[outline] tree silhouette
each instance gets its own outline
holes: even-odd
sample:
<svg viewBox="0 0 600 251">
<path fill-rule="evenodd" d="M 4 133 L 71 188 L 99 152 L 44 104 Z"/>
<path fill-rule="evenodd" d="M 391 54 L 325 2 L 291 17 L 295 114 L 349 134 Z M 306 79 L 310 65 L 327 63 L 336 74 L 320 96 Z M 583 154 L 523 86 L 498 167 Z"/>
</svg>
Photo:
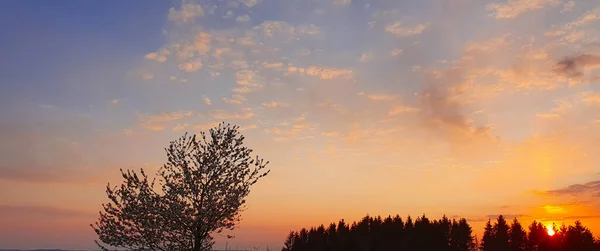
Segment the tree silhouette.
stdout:
<svg viewBox="0 0 600 251">
<path fill-rule="evenodd" d="M 580 221 L 575 221 L 575 226 L 569 226 L 566 232 L 564 241 L 565 247 L 567 247 L 571 250 L 577 250 L 586 251 L 599 250 L 595 247 L 594 238 L 590 230 L 583 226 Z"/>
<path fill-rule="evenodd" d="M 546 229 L 541 222 L 538 222 L 534 220 L 529 227 L 528 240 L 528 250 L 537 250 L 541 251 L 548 250 L 548 241 L 549 237 Z"/>
<path fill-rule="evenodd" d="M 450 242 L 451 250 L 454 251 L 467 250 L 471 250 L 477 247 L 474 242 L 474 238 L 472 235 L 472 230 L 470 225 L 468 224 L 466 219 L 462 218 L 458 222 L 453 219 L 450 235 Z"/>
<path fill-rule="evenodd" d="M 510 246 L 509 250 L 512 251 L 523 251 L 527 250 L 527 234 L 518 220 L 515 218 L 512 223 L 509 231 L 510 241 Z"/>
<path fill-rule="evenodd" d="M 493 229 L 495 234 L 494 239 L 494 246 L 493 250 L 496 251 L 502 251 L 509 250 L 510 247 L 509 242 L 510 238 L 509 233 L 509 228 L 510 228 L 505 219 L 501 214 L 497 219 L 496 223 L 494 225 Z"/>
<path fill-rule="evenodd" d="M 490 219 L 488 219 L 487 223 L 486 223 L 481 243 L 480 245 L 482 246 L 479 248 L 483 251 L 494 251 L 495 232 Z"/>
<path fill-rule="evenodd" d="M 167 250 L 171 251 L 188 250 L 198 251 L 210 249 L 213 243 L 211 234 L 227 229 L 233 229 L 240 218 L 240 213 L 252 185 L 270 172 L 264 170 L 268 163 L 257 157 L 253 159 L 250 155 L 252 151 L 243 145 L 244 137 L 238 133 L 238 126 L 221 123 L 215 128 L 210 129 L 208 135 L 202 132 L 200 137 L 186 135 L 171 143 L 166 150 L 168 162 L 157 173 L 160 183 L 160 191 L 154 191 L 155 180 L 150 181 L 142 168 L 139 175 L 133 171 L 121 171 L 124 181 L 120 187 L 111 187 L 109 183 L 106 190 L 110 203 L 103 205 L 104 212 L 100 212 L 99 220 L 91 225 L 103 244 L 133 250 Z M 107 250 L 102 243 L 95 241 L 100 248 Z"/>
<path fill-rule="evenodd" d="M 451 220 L 445 216 L 440 219 L 429 219 L 424 215 L 413 221 L 410 215 L 405 222 L 399 215 L 393 217 L 389 216 L 383 219 L 379 216 L 374 217 L 367 215 L 357 222 L 353 222 L 350 227 L 343 219 L 336 224 L 332 222 L 327 229 L 323 225 L 289 233 L 284 243 L 283 251 L 389 251 L 393 250 L 406 251 L 473 251 L 478 250 L 527 251 L 550 250 L 555 251 L 583 251 L 600 250 L 600 240 L 594 240 L 592 233 L 578 221 L 572 226 L 556 229 L 556 234 L 550 237 L 541 223 L 536 221 L 530 225 L 529 240 L 527 232 L 515 217 L 510 227 L 503 216 L 499 216 L 493 225 L 490 219 L 486 224 L 481 244 L 478 246 L 478 239 L 472 236 L 472 231 L 471 227 L 464 218 Z"/>
</svg>

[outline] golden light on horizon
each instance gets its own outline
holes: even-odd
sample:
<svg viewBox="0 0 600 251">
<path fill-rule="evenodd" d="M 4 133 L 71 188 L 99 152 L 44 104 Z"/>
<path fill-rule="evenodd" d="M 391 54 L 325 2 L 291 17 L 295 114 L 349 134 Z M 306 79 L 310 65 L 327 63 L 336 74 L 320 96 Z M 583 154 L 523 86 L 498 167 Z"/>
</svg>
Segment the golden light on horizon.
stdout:
<svg viewBox="0 0 600 251">
<path fill-rule="evenodd" d="M 549 236 L 552 236 L 556 233 L 555 232 L 553 228 L 553 224 L 549 224 L 546 226 L 547 230 Z"/>
</svg>

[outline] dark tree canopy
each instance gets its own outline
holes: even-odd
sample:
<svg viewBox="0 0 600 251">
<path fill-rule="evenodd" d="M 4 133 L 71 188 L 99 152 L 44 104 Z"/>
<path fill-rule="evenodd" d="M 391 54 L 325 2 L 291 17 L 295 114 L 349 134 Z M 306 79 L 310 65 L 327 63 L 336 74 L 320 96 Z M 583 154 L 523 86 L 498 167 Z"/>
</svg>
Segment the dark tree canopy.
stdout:
<svg viewBox="0 0 600 251">
<path fill-rule="evenodd" d="M 358 251 L 367 250 L 371 251 L 406 250 L 419 250 L 446 251 L 463 250 L 468 251 L 475 250 L 474 239 L 471 228 L 465 219 L 451 220 L 444 216 L 440 219 L 431 220 L 424 215 L 413 220 L 408 216 L 406 222 L 398 214 L 394 217 L 390 216 L 383 219 L 379 216 L 375 217 L 366 215 L 360 222 L 353 222 L 349 227 L 343 219 L 337 223 L 331 223 L 327 230 L 323 231 L 322 225 L 316 228 L 302 229 L 296 232 L 292 231 L 288 235 L 284 243 L 283 251 Z"/>
<path fill-rule="evenodd" d="M 424 215 L 413 220 L 409 216 L 405 222 L 399 215 L 393 217 L 389 216 L 385 218 L 367 216 L 358 222 L 353 222 L 350 226 L 343 220 L 337 223 L 331 223 L 327 229 L 322 226 L 290 232 L 285 240 L 283 251 L 388 251 L 392 250 L 407 251 L 465 251 L 486 250 L 509 251 L 515 250 L 524 251 L 585 251 L 600 250 L 600 240 L 595 241 L 591 232 L 579 222 L 575 222 L 575 226 L 562 226 L 553 237 L 549 235 L 542 223 L 536 221 L 530 226 L 529 239 L 526 231 L 518 220 L 514 219 L 510 226 L 503 216 L 499 216 L 494 223 L 489 219 L 485 225 L 483 237 L 480 243 L 472 234 L 472 230 L 466 219 L 451 220 L 444 216 L 440 219 L 431 220 Z"/>
<path fill-rule="evenodd" d="M 510 237 L 510 251 L 522 251 L 526 250 L 527 246 L 527 234 L 518 220 L 515 218 L 513 221 L 512 226 L 511 224 L 509 233 Z"/>
<path fill-rule="evenodd" d="M 238 131 L 239 127 L 221 123 L 207 133 L 202 132 L 200 137 L 185 135 L 166 147 L 167 161 L 157 173 L 160 189 L 155 190 L 155 180 L 150 181 L 142 168 L 139 174 L 131 170 L 121 171 L 124 181 L 120 187 L 107 186 L 107 195 L 111 202 L 103 205 L 103 209 L 97 222 L 91 225 L 101 241 L 95 241 L 103 250 L 107 250 L 104 245 L 135 250 L 195 251 L 210 250 L 213 244 L 212 234 L 233 229 L 240 220 L 240 215 L 252 185 L 270 172 L 264 168 L 269 164 L 258 157 L 251 158 L 252 150 L 243 145 L 244 138 Z"/>
</svg>

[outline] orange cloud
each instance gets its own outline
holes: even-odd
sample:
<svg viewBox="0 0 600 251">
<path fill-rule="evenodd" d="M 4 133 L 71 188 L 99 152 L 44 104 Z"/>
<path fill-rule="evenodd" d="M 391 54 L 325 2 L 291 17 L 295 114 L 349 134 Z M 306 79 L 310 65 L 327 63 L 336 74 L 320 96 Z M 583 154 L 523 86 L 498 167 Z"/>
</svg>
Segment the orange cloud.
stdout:
<svg viewBox="0 0 600 251">
<path fill-rule="evenodd" d="M 388 101 L 393 100 L 399 98 L 395 95 L 383 94 L 368 94 L 364 92 L 361 92 L 357 95 L 362 96 L 363 96 L 371 100 L 378 101 Z"/>
<path fill-rule="evenodd" d="M 418 35 L 424 32 L 429 25 L 429 23 L 415 25 L 413 26 L 406 26 L 401 22 L 396 22 L 387 26 L 385 29 L 387 32 L 392 34 L 398 37 L 405 37 Z"/>
<path fill-rule="evenodd" d="M 204 11 L 202 7 L 200 5 L 196 4 L 182 4 L 181 9 L 177 10 L 175 8 L 171 8 L 168 15 L 169 20 L 170 20 L 177 23 L 188 23 L 194 21 L 195 19 L 204 15 Z"/>
<path fill-rule="evenodd" d="M 393 115 L 397 115 L 403 113 L 407 113 L 419 111 L 419 109 L 403 105 L 399 105 L 395 106 L 389 110 L 388 115 L 392 116 Z"/>
<path fill-rule="evenodd" d="M 286 103 L 282 103 L 273 101 L 274 102 L 265 103 L 261 104 L 265 107 L 271 108 L 282 107 L 286 107 L 290 105 Z"/>
<path fill-rule="evenodd" d="M 205 98 L 204 96 L 203 101 L 205 104 L 210 106 L 211 104 L 212 106 L 212 102 L 210 98 L 206 97 Z"/>
<path fill-rule="evenodd" d="M 232 95 L 232 98 L 228 98 L 226 97 L 222 98 L 223 102 L 230 104 L 236 104 L 238 105 L 243 103 L 247 99 L 243 96 L 239 95 Z"/>
<path fill-rule="evenodd" d="M 231 113 L 227 111 L 223 110 L 214 110 L 209 112 L 209 117 L 210 115 L 213 119 L 220 120 L 239 119 L 243 120 L 244 119 L 249 119 L 254 117 L 255 115 L 254 113 L 247 111 L 248 112 L 236 113 Z"/>
<path fill-rule="evenodd" d="M 307 75 L 312 76 L 318 77 L 324 80 L 343 79 L 353 78 L 353 71 L 349 69 L 342 69 L 327 67 L 309 66 L 311 67 L 306 68 L 306 71 L 305 71 Z M 289 67 L 288 70 L 290 69 Z"/>
<path fill-rule="evenodd" d="M 176 121 L 192 116 L 194 114 L 190 111 L 185 112 L 173 112 L 153 114 L 153 115 L 148 114 L 142 115 L 138 115 L 138 120 L 142 128 L 152 131 L 164 131 L 166 123 Z"/>
<path fill-rule="evenodd" d="M 146 59 L 153 60 L 159 62 L 166 62 L 167 58 L 167 57 L 170 53 L 168 49 L 164 48 L 156 52 L 154 52 L 150 53 L 145 56 Z"/>
<path fill-rule="evenodd" d="M 490 15 L 496 17 L 494 18 L 503 19 L 515 18 L 518 16 L 529 11 L 540 9 L 557 5 L 561 2 L 557 0 L 508 0 L 503 3 L 493 3 L 488 5 L 487 9 L 492 12 Z"/>
</svg>

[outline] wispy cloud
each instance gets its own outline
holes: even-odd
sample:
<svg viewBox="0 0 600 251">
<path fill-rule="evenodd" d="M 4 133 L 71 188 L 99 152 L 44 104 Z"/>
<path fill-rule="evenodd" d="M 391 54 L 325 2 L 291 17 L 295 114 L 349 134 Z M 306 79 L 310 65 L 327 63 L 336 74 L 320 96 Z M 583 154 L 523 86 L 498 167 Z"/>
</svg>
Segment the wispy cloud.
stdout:
<svg viewBox="0 0 600 251">
<path fill-rule="evenodd" d="M 503 3 L 493 3 L 488 5 L 487 9 L 491 11 L 491 15 L 499 19 L 515 18 L 524 13 L 535 10 L 540 9 L 547 7 L 558 5 L 561 2 L 558 0 L 508 0 Z"/>
<path fill-rule="evenodd" d="M 325 80 L 341 79 L 345 79 L 352 78 L 353 76 L 353 71 L 349 69 L 338 69 L 340 68 L 325 67 L 311 66 L 306 69 L 306 74 L 310 76 L 313 76 L 318 77 Z"/>
<path fill-rule="evenodd" d="M 385 29 L 387 32 L 399 37 L 405 37 L 418 35 L 424 32 L 430 24 L 428 23 L 412 25 L 408 25 L 404 24 L 401 22 L 396 22 L 387 26 Z"/>
<path fill-rule="evenodd" d="M 186 111 L 184 112 L 168 112 L 153 114 L 146 114 L 138 115 L 138 120 L 141 127 L 147 130 L 154 131 L 163 131 L 167 123 L 177 121 L 191 116 L 194 114 L 190 111 Z"/>
<path fill-rule="evenodd" d="M 252 21 L 251 20 L 251 19 L 249 15 L 241 15 L 243 16 L 238 16 L 236 19 L 237 22 L 241 22 L 243 23 Z"/>
<path fill-rule="evenodd" d="M 583 184 L 575 184 L 564 188 L 553 190 L 549 190 L 541 193 L 545 195 L 556 196 L 569 195 L 576 196 L 581 195 L 590 194 L 595 197 L 600 197 L 600 180 L 595 181 L 591 181 Z"/>
<path fill-rule="evenodd" d="M 389 110 L 388 114 L 392 116 L 404 113 L 407 113 L 419 111 L 419 109 L 403 105 L 396 105 Z"/>
<path fill-rule="evenodd" d="M 584 74 L 583 70 L 587 68 L 600 68 L 600 55 L 596 54 L 583 54 L 575 56 L 568 57 L 560 61 L 556 64 L 555 71 L 560 74 L 567 76 L 571 78 L 580 79 L 584 79 Z"/>
<path fill-rule="evenodd" d="M 378 101 L 386 101 L 393 100 L 399 98 L 395 95 L 383 94 L 368 94 L 364 92 L 361 92 L 357 95 L 366 97 L 368 99 Z"/>
<path fill-rule="evenodd" d="M 37 217 L 62 218 L 71 218 L 75 217 L 80 218 L 92 218 L 98 216 L 94 213 L 63 208 L 44 206 L 22 205 L 24 206 L 14 205 L 0 205 L 0 214 L 5 216 L 9 215 L 13 217 L 23 216 L 24 217 Z"/>
<path fill-rule="evenodd" d="M 203 101 L 205 104 L 210 106 L 211 104 L 212 106 L 212 102 L 210 98 L 206 97 L 205 98 L 204 96 Z"/>
<path fill-rule="evenodd" d="M 229 120 L 248 119 L 252 118 L 256 115 L 250 111 L 238 112 L 229 112 L 225 110 L 214 110 L 209 112 L 209 114 L 213 119 L 220 120 Z"/>
<path fill-rule="evenodd" d="M 164 48 L 162 49 L 161 49 L 157 52 L 153 52 L 146 55 L 145 58 L 149 60 L 152 60 L 163 63 L 166 62 L 167 58 L 168 55 L 169 57 L 170 52 L 168 49 Z"/>
<path fill-rule="evenodd" d="M 240 95 L 232 95 L 232 97 L 230 98 L 226 97 L 222 98 L 222 101 L 229 104 L 234 104 L 239 105 L 243 103 L 246 99 L 244 96 Z"/>
<path fill-rule="evenodd" d="M 351 2 L 351 0 L 333 0 L 333 4 L 338 5 L 349 5 Z"/>
<path fill-rule="evenodd" d="M 186 23 L 194 21 L 197 17 L 200 17 L 204 15 L 204 11 L 202 7 L 198 4 L 183 3 L 178 11 L 174 8 L 171 8 L 168 15 L 169 20 L 170 20 L 177 23 Z"/>
<path fill-rule="evenodd" d="M 281 107 L 285 107 L 290 106 L 290 104 L 278 102 L 272 101 L 274 102 L 263 103 L 262 105 L 265 107 L 272 108 Z"/>
</svg>

